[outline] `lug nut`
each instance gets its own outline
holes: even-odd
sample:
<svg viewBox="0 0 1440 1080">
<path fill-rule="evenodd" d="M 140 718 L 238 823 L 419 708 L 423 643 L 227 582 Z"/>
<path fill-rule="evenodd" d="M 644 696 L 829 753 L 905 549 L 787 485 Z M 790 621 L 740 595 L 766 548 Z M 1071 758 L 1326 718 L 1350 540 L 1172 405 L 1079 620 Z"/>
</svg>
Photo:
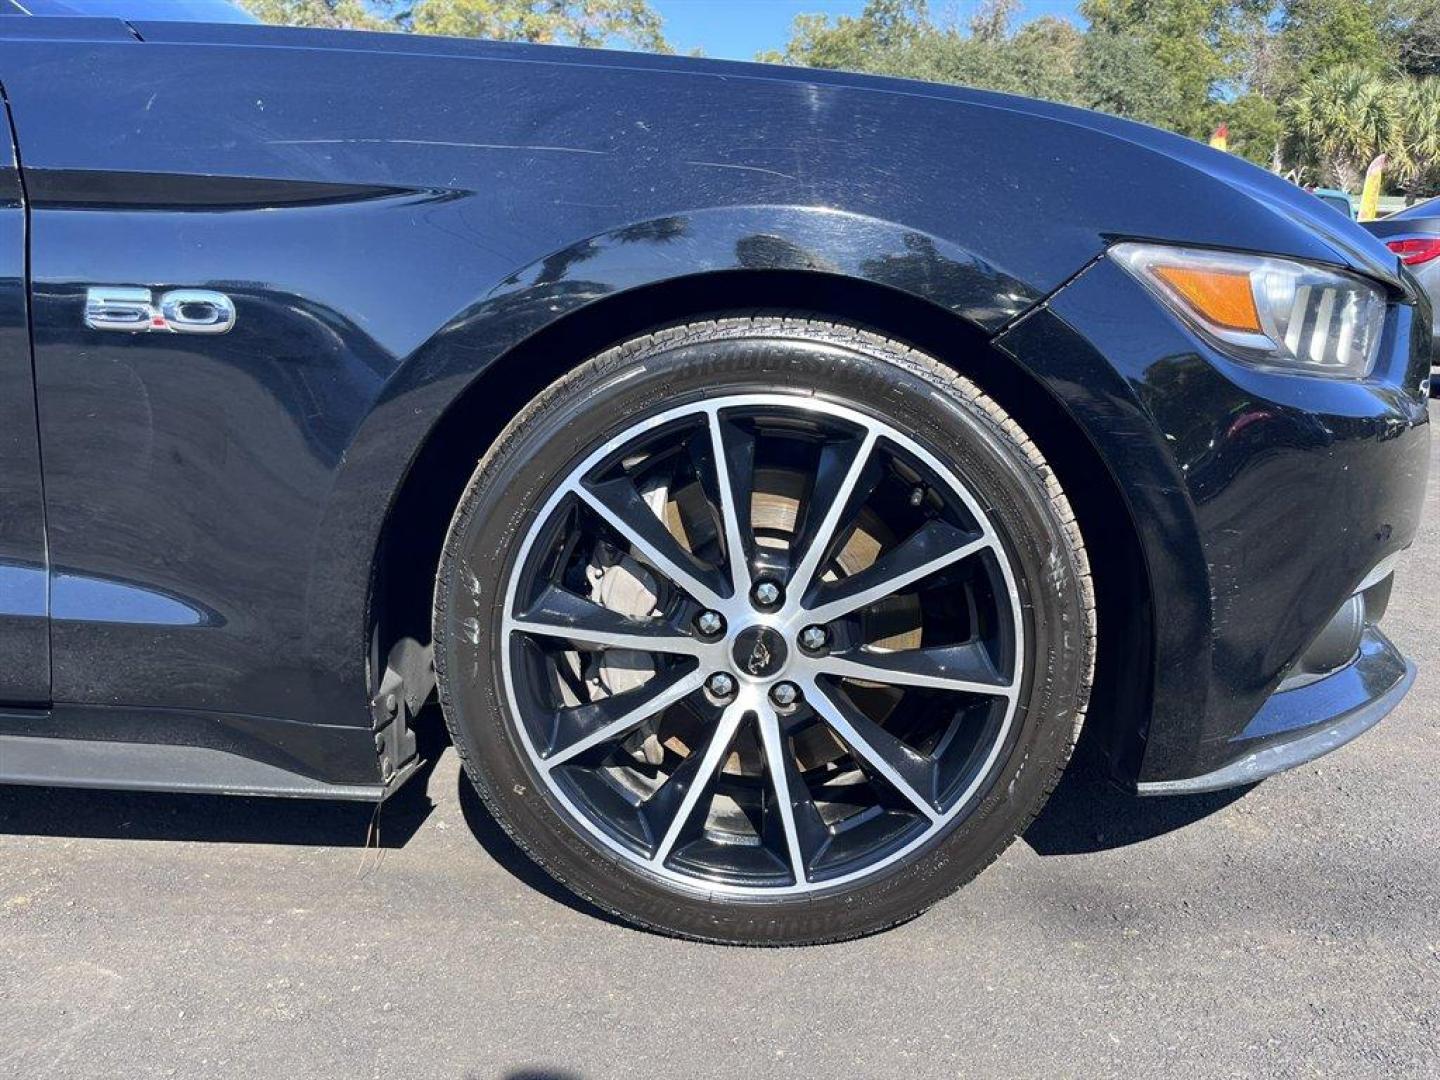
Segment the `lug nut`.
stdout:
<svg viewBox="0 0 1440 1080">
<path fill-rule="evenodd" d="M 707 689 L 712 696 L 718 699 L 727 699 L 735 692 L 736 686 L 734 678 L 726 672 L 717 672 L 710 676 L 706 684 Z"/>
<path fill-rule="evenodd" d="M 757 606 L 764 608 L 773 608 L 781 602 L 783 595 L 780 585 L 773 581 L 767 580 L 762 580 L 755 585 L 752 591 L 752 599 Z"/>
<path fill-rule="evenodd" d="M 825 628 L 818 625 L 812 625 L 803 629 L 798 638 L 803 649 L 810 652 L 817 652 L 825 648 L 828 643 L 829 635 Z"/>
<path fill-rule="evenodd" d="M 774 685 L 770 692 L 771 699 L 774 704 L 783 708 L 793 705 L 800 697 L 800 689 L 792 682 L 781 682 Z"/>
<path fill-rule="evenodd" d="M 714 637 L 723 633 L 725 628 L 724 618 L 717 612 L 710 610 L 706 610 L 697 617 L 694 624 L 697 631 L 707 637 Z"/>
</svg>

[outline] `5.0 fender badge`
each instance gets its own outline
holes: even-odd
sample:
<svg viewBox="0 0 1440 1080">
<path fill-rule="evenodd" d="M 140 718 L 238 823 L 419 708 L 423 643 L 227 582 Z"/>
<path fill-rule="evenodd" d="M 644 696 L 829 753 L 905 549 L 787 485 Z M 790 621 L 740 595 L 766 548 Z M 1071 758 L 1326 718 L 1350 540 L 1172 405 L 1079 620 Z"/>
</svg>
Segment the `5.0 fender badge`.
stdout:
<svg viewBox="0 0 1440 1080">
<path fill-rule="evenodd" d="M 170 332 L 200 334 L 222 334 L 234 327 L 236 316 L 234 304 L 225 294 L 210 290 L 188 288 L 171 290 L 156 295 L 149 288 L 118 286 L 97 286 L 86 290 L 85 325 L 93 329 L 136 333 L 151 332 Z"/>
</svg>

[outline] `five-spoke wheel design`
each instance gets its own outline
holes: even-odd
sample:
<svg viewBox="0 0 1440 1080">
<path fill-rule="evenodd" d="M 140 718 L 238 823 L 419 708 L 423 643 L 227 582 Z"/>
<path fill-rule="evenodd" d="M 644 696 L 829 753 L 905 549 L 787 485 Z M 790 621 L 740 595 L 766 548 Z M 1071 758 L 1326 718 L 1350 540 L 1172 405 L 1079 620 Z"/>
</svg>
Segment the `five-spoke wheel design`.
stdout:
<svg viewBox="0 0 1440 1080">
<path fill-rule="evenodd" d="M 870 875 L 914 850 L 972 808 L 1012 726 L 1024 674 L 1025 630 L 1012 567 L 996 529 L 962 478 L 909 435 L 851 407 L 790 393 L 725 396 L 644 418 L 584 458 L 557 487 L 532 521 L 506 584 L 501 640 L 504 689 L 521 744 L 550 795 L 590 837 L 646 872 L 709 894 L 785 895 L 823 889 Z"/>
</svg>

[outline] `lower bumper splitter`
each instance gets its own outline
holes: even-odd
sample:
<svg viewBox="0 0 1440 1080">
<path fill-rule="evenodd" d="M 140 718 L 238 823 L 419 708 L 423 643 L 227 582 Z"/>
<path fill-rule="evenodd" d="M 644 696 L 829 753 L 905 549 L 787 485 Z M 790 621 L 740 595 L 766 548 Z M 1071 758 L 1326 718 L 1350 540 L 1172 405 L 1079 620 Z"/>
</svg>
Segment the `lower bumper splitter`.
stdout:
<svg viewBox="0 0 1440 1080">
<path fill-rule="evenodd" d="M 1279 772 L 1305 764 L 1346 744 L 1370 729 L 1397 706 L 1415 681 L 1416 669 L 1379 630 L 1367 626 L 1357 659 L 1334 674 L 1296 689 L 1276 692 L 1232 744 L 1238 756 L 1230 763 L 1199 776 L 1139 782 L 1136 789 L 1142 796 L 1198 793 L 1251 784 Z"/>
</svg>

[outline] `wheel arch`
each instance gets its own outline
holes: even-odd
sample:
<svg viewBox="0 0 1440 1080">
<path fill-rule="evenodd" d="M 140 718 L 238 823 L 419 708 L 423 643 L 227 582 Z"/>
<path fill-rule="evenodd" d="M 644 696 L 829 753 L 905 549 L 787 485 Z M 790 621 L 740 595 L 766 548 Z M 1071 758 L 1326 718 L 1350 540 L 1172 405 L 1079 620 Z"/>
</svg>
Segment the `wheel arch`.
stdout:
<svg viewBox="0 0 1440 1080">
<path fill-rule="evenodd" d="M 618 343 L 662 326 L 720 316 L 790 310 L 857 325 L 918 348 L 974 380 L 1026 430 L 1052 465 L 1078 516 L 1083 537 L 1104 536 L 1104 544 L 1087 544 L 1097 596 L 1099 636 L 1096 675 L 1083 745 L 1127 773 L 1147 714 L 1152 649 L 1150 587 L 1138 536 L 1121 492 L 1098 452 L 1047 385 L 993 344 L 986 330 L 928 300 L 869 280 L 811 271 L 728 270 L 669 279 L 606 296 L 559 318 L 501 355 L 465 387 L 431 428 L 408 469 L 385 522 L 374 559 L 369 620 L 372 664 L 403 636 L 428 641 L 434 578 L 449 522 L 477 462 L 514 415 L 544 387 L 582 361 Z"/>
</svg>

